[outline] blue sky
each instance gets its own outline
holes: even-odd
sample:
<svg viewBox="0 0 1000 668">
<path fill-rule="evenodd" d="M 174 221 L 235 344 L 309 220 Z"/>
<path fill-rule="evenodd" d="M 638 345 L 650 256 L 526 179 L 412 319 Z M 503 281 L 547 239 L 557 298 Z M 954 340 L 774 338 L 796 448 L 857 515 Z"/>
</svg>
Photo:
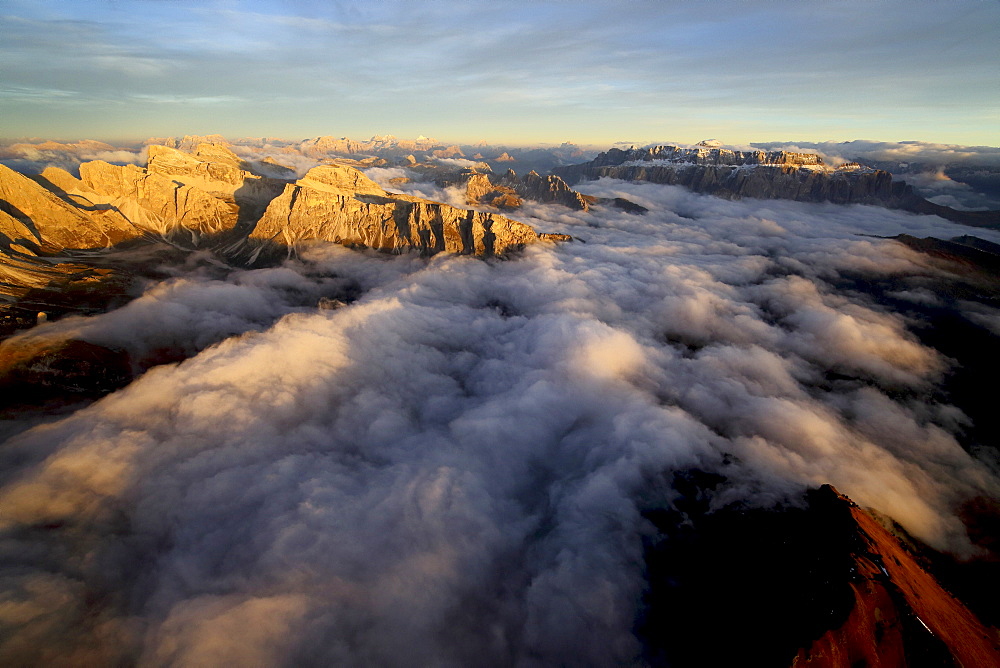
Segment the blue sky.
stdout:
<svg viewBox="0 0 1000 668">
<path fill-rule="evenodd" d="M 361 138 L 387 133 L 408 137 L 422 134 L 450 141 L 611 143 L 668 140 L 690 143 L 713 136 L 730 143 L 777 140 L 909 140 L 1000 146 L 1000 3 L 995 0 L 903 1 L 888 0 L 643 2 L 531 1 L 261 2 L 164 0 L 0 0 L 0 136 L 117 139 L 196 133 L 302 138 L 326 134 Z"/>
</svg>

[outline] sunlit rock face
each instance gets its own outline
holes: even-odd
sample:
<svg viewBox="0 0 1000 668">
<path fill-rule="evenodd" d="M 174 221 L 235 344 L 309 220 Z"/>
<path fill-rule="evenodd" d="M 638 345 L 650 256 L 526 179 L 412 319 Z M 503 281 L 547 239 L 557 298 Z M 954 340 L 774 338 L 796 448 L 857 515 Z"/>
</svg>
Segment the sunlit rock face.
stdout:
<svg viewBox="0 0 1000 668">
<path fill-rule="evenodd" d="M 29 178 L 0 165 L 0 211 L 5 214 L 4 234 L 10 241 L 23 247 L 48 250 L 102 248 L 136 236 L 140 233 L 123 217 L 113 212 L 95 211 L 93 215 L 85 208 L 66 201 Z"/>
<path fill-rule="evenodd" d="M 189 153 L 160 146 L 149 146 L 148 171 L 166 176 L 170 179 L 201 190 L 237 208 L 239 221 L 253 221 L 260 217 L 270 200 L 282 192 L 286 180 L 258 175 L 251 172 L 249 166 L 224 145 L 201 142 Z"/>
<path fill-rule="evenodd" d="M 442 187 L 456 186 L 465 188 L 465 200 L 468 205 L 490 207 L 503 211 L 509 211 L 521 208 L 525 202 L 560 205 L 576 211 L 589 211 L 594 204 L 610 205 L 634 213 L 643 213 L 645 208 L 623 198 L 601 198 L 585 195 L 572 189 L 561 177 L 551 174 L 542 176 L 533 170 L 521 177 L 511 168 L 499 176 L 492 173 L 489 165 L 484 164 L 457 172 L 447 172 L 436 176 L 435 183 Z"/>
<path fill-rule="evenodd" d="M 785 165 L 808 166 L 822 166 L 823 162 L 819 155 L 784 151 L 741 151 L 726 149 L 703 142 L 698 146 L 690 149 L 673 146 L 660 146 L 638 149 L 612 149 L 602 154 L 592 162 L 595 166 L 616 165 L 634 161 L 650 162 L 659 161 L 682 164 L 741 166 L 746 165 L 765 165 L 770 166 Z"/>
<path fill-rule="evenodd" d="M 40 307 L 52 307 L 60 312 L 66 305 L 59 295 L 70 290 L 96 296 L 100 283 L 116 273 L 111 271 L 96 272 L 73 262 L 47 262 L 37 257 L 162 240 L 190 249 L 211 248 L 236 263 L 259 259 L 262 248 L 313 240 L 332 241 L 390 251 L 448 252 L 486 256 L 500 255 L 542 239 L 567 239 L 557 235 L 540 236 L 529 226 L 495 214 L 474 212 L 411 196 L 391 196 L 356 169 L 333 165 L 315 168 L 293 186 L 288 179 L 253 173 L 262 168 L 269 174 L 293 175 L 291 168 L 263 161 L 255 167 L 212 138 L 186 137 L 176 145 L 188 147 L 189 152 L 162 145 L 148 145 L 148 166 L 116 165 L 99 160 L 79 164 L 79 178 L 59 167 L 49 166 L 31 179 L 0 164 L 0 294 L 17 301 L 33 291 L 41 302 L 13 313 L 9 304 L 3 307 L 3 322 L 12 327 L 30 323 Z M 114 293 L 125 284 L 114 280 Z"/>
<path fill-rule="evenodd" d="M 1000 652 L 995 631 L 986 626 L 970 609 L 943 587 L 927 569 L 928 562 L 911 540 L 886 518 L 874 516 L 827 486 L 818 497 L 818 505 L 825 505 L 832 515 L 831 530 L 840 532 L 839 538 L 847 549 L 851 564 L 846 578 L 853 604 L 844 623 L 829 630 L 796 655 L 793 666 L 816 668 L 850 668 L 861 663 L 872 666 L 918 665 L 925 664 L 970 666 L 1000 665 Z"/>
<path fill-rule="evenodd" d="M 869 204 L 938 216 L 962 224 L 995 229 L 1000 228 L 1000 211 L 961 211 L 927 201 L 903 181 L 894 181 L 890 173 L 850 162 L 835 168 L 825 164 L 818 155 L 783 151 L 735 151 L 704 143 L 690 149 L 668 146 L 624 150 L 613 148 L 587 163 L 554 168 L 553 172 L 563 177 L 572 185 L 587 180 L 609 178 L 684 186 L 694 191 L 731 199 L 745 197 L 845 204 Z"/>
<path fill-rule="evenodd" d="M 853 166 L 846 169 L 836 169 L 825 165 L 819 155 L 781 151 L 738 151 L 705 146 L 688 149 L 671 146 L 659 146 L 642 149 L 610 149 L 589 163 L 558 168 L 554 170 L 571 182 L 606 177 L 684 186 L 696 191 L 729 198 L 744 197 L 789 199 L 800 201 L 829 201 L 837 203 L 883 203 L 904 195 L 904 184 L 893 184 L 890 173 Z"/>
<path fill-rule="evenodd" d="M 237 222 L 238 208 L 198 188 L 181 184 L 166 176 L 133 165 L 117 166 L 99 160 L 80 165 L 81 182 L 111 205 L 135 219 L 138 226 L 167 235 L 177 226 L 195 231 L 210 233 L 222 232 L 233 228 Z"/>
<path fill-rule="evenodd" d="M 521 178 L 512 170 L 508 169 L 506 173 L 500 176 L 491 175 L 487 164 L 484 171 L 472 170 L 438 179 L 438 183 L 442 185 L 466 183 L 466 201 L 473 205 L 491 206 L 500 209 L 515 209 L 521 207 L 525 201 L 560 204 L 571 209 L 585 211 L 597 200 L 585 196 L 571 189 L 562 178 L 552 175 L 541 176 L 533 170 Z"/>
<path fill-rule="evenodd" d="M 272 202 L 249 238 L 291 246 L 301 241 L 320 240 L 367 247 L 392 252 L 414 250 L 430 253 L 443 252 L 487 256 L 500 255 L 541 239 L 540 235 L 529 226 L 494 213 L 465 210 L 442 203 L 405 195 L 389 194 L 359 171 L 349 167 L 329 165 L 312 169 L 299 181 L 286 187 L 284 192 Z"/>
</svg>

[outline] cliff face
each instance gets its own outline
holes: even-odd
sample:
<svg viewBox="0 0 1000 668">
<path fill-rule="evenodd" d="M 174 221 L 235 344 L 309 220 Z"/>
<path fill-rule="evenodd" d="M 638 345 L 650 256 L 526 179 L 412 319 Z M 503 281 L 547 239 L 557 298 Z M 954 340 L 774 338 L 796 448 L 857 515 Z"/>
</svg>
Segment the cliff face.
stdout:
<svg viewBox="0 0 1000 668">
<path fill-rule="evenodd" d="M 574 210 L 588 211 L 592 205 L 599 202 L 621 207 L 636 213 L 646 210 L 630 202 L 611 200 L 603 202 L 598 198 L 581 194 L 571 188 L 561 177 L 553 175 L 540 175 L 533 170 L 521 178 L 510 168 L 500 177 L 491 174 L 488 165 L 483 165 L 484 172 L 476 168 L 438 177 L 435 182 L 441 187 L 466 185 L 466 203 L 476 206 L 490 206 L 502 210 L 512 210 L 521 207 L 525 200 L 549 204 L 559 204 Z"/>
<path fill-rule="evenodd" d="M 148 167 L 113 165 L 99 160 L 81 164 L 79 179 L 59 168 L 48 168 L 36 181 L 0 166 L 1 232 L 7 248 L 15 246 L 28 253 L 105 247 L 149 234 L 166 236 L 199 244 L 202 238 L 223 235 L 227 247 L 238 248 L 248 236 L 258 248 L 267 241 L 288 245 L 307 240 L 324 240 L 397 252 L 412 249 L 430 253 L 445 252 L 491 256 L 545 238 L 530 227 L 496 214 L 471 211 L 415 197 L 389 194 L 355 168 L 331 164 L 315 168 L 296 183 L 255 175 L 227 147 L 201 142 L 190 154 L 164 146 L 150 146 Z M 564 187 L 548 190 L 560 194 L 572 193 L 558 178 L 554 181 Z M 540 193 L 546 181 L 535 175 Z"/>
<path fill-rule="evenodd" d="M 330 165 L 315 168 L 273 200 L 251 235 L 251 239 L 281 243 L 290 246 L 300 241 L 323 240 L 393 252 L 413 250 L 429 253 L 444 252 L 487 256 L 498 255 L 543 238 L 530 227 L 496 214 L 459 209 L 446 204 L 403 195 L 389 194 L 358 171 L 348 167 Z"/>
<path fill-rule="evenodd" d="M 31 179 L 0 165 L 0 209 L 6 216 L 2 232 L 10 242 L 34 250 L 56 252 L 65 249 L 103 248 L 136 236 L 138 233 L 126 219 L 118 215 L 88 215 L 88 211 L 65 200 Z"/>
<path fill-rule="evenodd" d="M 572 183 L 604 177 L 685 186 L 695 191 L 727 198 L 748 197 L 818 202 L 883 204 L 897 201 L 910 191 L 905 184 L 893 183 L 890 173 L 850 165 L 837 169 L 825 165 L 818 155 L 786 152 L 740 151 L 704 147 L 685 149 L 672 146 L 660 146 L 651 148 L 623 150 L 614 148 L 589 163 L 558 168 L 554 170 Z"/>
<path fill-rule="evenodd" d="M 560 177 L 552 175 L 541 176 L 536 171 L 531 171 L 522 178 L 517 178 L 512 170 L 508 170 L 507 174 L 499 180 L 501 185 L 513 188 L 525 199 L 546 203 L 557 203 L 575 210 L 587 211 L 596 199 L 587 197 L 575 191 Z"/>
<path fill-rule="evenodd" d="M 286 181 L 279 178 L 271 178 L 252 173 L 247 165 L 227 147 L 218 144 L 200 143 L 189 153 L 161 146 L 150 146 L 147 170 L 199 190 L 225 202 L 236 209 L 240 221 L 254 221 L 260 217 L 270 200 L 281 193 Z"/>
<path fill-rule="evenodd" d="M 98 202 L 110 204 L 122 212 L 140 227 L 168 235 L 176 226 L 203 233 L 215 233 L 232 229 L 237 222 L 238 208 L 196 187 L 181 184 L 171 178 L 133 165 L 117 166 L 101 161 L 83 163 L 80 167 L 81 182 L 92 192 L 99 196 Z"/>
<path fill-rule="evenodd" d="M 100 309 L 124 295 L 134 275 L 144 273 L 143 260 L 117 260 L 115 267 L 97 265 L 104 260 L 90 251 L 162 238 L 182 254 L 184 248 L 212 248 L 231 261 L 256 261 L 262 257 L 277 257 L 299 241 L 322 240 L 395 252 L 411 250 L 494 256 L 542 240 L 568 240 L 568 236 L 538 234 L 530 227 L 497 214 L 472 211 L 414 197 L 389 194 L 356 169 L 335 165 L 317 167 L 296 183 L 258 175 L 225 146 L 200 141 L 187 153 L 164 146 L 150 146 L 148 167 L 114 165 L 99 160 L 80 164 L 80 178 L 53 166 L 31 179 L 0 164 L 0 336 L 34 323 L 40 311 L 56 315 L 72 310 Z M 89 252 L 82 260 L 79 251 Z"/>
<path fill-rule="evenodd" d="M 779 151 L 736 151 L 708 146 L 684 149 L 672 145 L 637 149 L 610 149 L 590 162 L 553 169 L 571 184 L 605 177 L 625 180 L 684 186 L 696 192 L 727 198 L 789 199 L 798 201 L 875 205 L 942 217 L 957 223 L 981 227 L 1000 228 L 1000 211 L 960 211 L 932 203 L 919 196 L 904 182 L 894 181 L 890 173 L 849 162 L 836 168 L 826 165 L 818 155 Z"/>
<path fill-rule="evenodd" d="M 808 165 L 817 166 L 824 165 L 819 155 L 782 151 L 737 151 L 709 146 L 700 146 L 688 149 L 671 146 L 657 146 L 645 148 L 624 150 L 615 148 L 601 154 L 590 163 L 595 166 L 616 166 L 627 162 L 636 161 L 646 162 L 657 161 L 681 164 L 738 166 L 749 165 L 766 165 L 773 166 L 786 165 L 803 166 Z"/>
</svg>

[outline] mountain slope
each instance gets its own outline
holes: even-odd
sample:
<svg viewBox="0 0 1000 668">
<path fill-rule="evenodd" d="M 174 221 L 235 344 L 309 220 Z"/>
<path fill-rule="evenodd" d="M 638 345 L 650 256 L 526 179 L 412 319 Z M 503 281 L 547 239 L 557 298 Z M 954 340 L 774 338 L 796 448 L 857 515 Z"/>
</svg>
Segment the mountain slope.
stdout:
<svg viewBox="0 0 1000 668">
<path fill-rule="evenodd" d="M 891 174 L 849 162 L 836 168 L 826 165 L 818 155 L 780 151 L 737 151 L 707 146 L 685 149 L 674 146 L 657 146 L 652 148 L 611 149 L 587 163 L 555 168 L 553 172 L 565 178 L 570 184 L 607 177 L 617 179 L 683 186 L 698 192 L 728 198 L 790 199 L 796 201 L 871 204 L 942 217 L 962 224 L 1000 229 L 1000 211 L 960 211 L 930 202 L 919 196 L 904 182 L 894 181 Z"/>
</svg>

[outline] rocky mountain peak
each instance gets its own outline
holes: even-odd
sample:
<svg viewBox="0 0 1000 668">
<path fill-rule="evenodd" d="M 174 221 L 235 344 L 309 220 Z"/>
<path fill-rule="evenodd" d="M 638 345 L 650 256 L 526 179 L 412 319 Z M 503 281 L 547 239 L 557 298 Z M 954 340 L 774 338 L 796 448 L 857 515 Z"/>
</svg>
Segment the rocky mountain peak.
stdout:
<svg viewBox="0 0 1000 668">
<path fill-rule="evenodd" d="M 960 211 L 932 203 L 916 194 L 905 182 L 893 180 L 891 173 L 848 162 L 837 169 L 825 164 L 818 154 L 781 151 L 739 151 L 701 146 L 689 149 L 672 146 L 655 146 L 646 148 L 610 149 L 589 162 L 556 168 L 552 171 L 572 183 L 605 177 L 687 187 L 697 192 L 728 198 L 788 199 L 797 201 L 869 204 L 940 216 L 952 221 L 974 226 L 1000 228 L 1000 211 Z"/>
<path fill-rule="evenodd" d="M 223 164 L 227 164 L 237 169 L 245 169 L 245 162 L 240 158 L 226 145 L 214 143 L 207 143 L 203 142 L 198 144 L 191 153 L 198 160 L 204 162 L 211 162 Z"/>
<path fill-rule="evenodd" d="M 339 194 L 368 194 L 381 195 L 385 194 L 384 189 L 369 178 L 362 172 L 352 167 L 337 165 L 322 165 L 310 169 L 303 178 L 296 182 L 296 185 Z"/>
<path fill-rule="evenodd" d="M 290 249 L 303 242 L 328 241 L 392 252 L 415 250 L 428 254 L 442 252 L 495 257 L 542 239 L 569 240 L 561 235 L 541 235 L 529 226 L 497 214 L 468 210 L 416 197 L 388 193 L 357 169 L 339 165 L 324 165 L 312 169 L 301 180 L 287 186 L 282 194 L 272 201 L 250 236 L 250 241 L 258 247 L 250 252 L 256 257 L 260 248 L 283 246 Z M 487 175 L 469 175 L 475 178 Z"/>
</svg>

